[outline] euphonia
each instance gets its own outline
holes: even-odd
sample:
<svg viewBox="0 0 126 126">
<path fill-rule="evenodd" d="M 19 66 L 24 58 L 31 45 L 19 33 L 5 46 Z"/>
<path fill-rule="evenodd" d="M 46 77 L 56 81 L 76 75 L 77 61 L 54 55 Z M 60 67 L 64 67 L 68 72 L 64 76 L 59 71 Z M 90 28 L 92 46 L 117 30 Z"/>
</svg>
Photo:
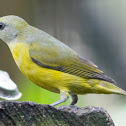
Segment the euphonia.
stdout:
<svg viewBox="0 0 126 126">
<path fill-rule="evenodd" d="M 112 79 L 106 75 L 92 62 L 83 58 L 78 54 L 66 45 L 60 41 L 43 31 L 30 25 L 23 19 L 17 16 L 11 15 L 5 16 L 0 18 L 0 37 L 9 47 L 13 57 L 17 65 L 24 75 L 37 85 L 43 88 L 56 93 L 60 93 L 61 99 L 51 104 L 54 106 L 66 101 L 70 97 L 71 101 L 71 105 L 76 104 L 78 99 L 77 95 L 80 94 L 96 93 L 97 94 L 113 94 L 126 95 L 126 92 L 113 84 L 117 83 Z"/>
</svg>

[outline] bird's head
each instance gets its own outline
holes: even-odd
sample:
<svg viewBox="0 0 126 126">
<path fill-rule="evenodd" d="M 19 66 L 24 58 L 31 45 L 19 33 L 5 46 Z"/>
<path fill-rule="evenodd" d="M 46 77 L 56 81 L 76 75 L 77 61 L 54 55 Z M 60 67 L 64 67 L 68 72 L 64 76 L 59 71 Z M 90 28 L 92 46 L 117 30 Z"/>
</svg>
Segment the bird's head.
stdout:
<svg viewBox="0 0 126 126">
<path fill-rule="evenodd" d="M 1 39 L 8 44 L 8 43 L 12 41 L 17 37 L 19 33 L 21 33 L 23 29 L 27 26 L 27 22 L 23 19 L 17 16 L 9 15 L 11 16 L 5 16 L 0 18 L 0 39 Z"/>
</svg>

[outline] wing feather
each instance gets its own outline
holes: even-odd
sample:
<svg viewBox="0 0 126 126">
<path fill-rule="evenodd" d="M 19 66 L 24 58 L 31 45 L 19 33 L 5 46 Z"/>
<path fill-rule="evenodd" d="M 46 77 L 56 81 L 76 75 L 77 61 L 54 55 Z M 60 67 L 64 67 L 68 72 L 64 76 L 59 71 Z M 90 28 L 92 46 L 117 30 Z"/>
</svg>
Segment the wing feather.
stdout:
<svg viewBox="0 0 126 126">
<path fill-rule="evenodd" d="M 55 47 L 48 48 L 48 44 L 46 45 L 42 45 L 42 43 L 33 43 L 31 44 L 29 54 L 32 60 L 37 64 L 42 67 L 59 71 L 73 75 L 78 76 L 83 78 L 92 79 L 97 79 L 107 81 L 113 83 L 115 83 L 115 81 L 109 77 L 107 76 L 100 70 L 98 68 L 95 64 L 90 61 L 87 60 L 81 57 L 80 57 L 72 50 L 67 46 L 62 43 L 59 43 L 62 45 L 53 45 L 56 44 L 52 42 L 52 46 L 54 46 Z M 45 46 L 47 47 L 44 47 Z"/>
</svg>

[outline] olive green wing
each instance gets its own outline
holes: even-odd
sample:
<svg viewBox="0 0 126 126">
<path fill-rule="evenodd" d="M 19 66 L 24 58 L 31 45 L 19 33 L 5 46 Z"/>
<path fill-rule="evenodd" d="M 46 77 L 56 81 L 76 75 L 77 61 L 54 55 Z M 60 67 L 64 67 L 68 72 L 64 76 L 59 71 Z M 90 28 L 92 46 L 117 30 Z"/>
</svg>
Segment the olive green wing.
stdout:
<svg viewBox="0 0 126 126">
<path fill-rule="evenodd" d="M 29 54 L 33 62 L 34 62 L 40 66 L 46 68 L 55 70 L 59 71 L 73 75 L 78 76 L 83 78 L 92 79 L 98 79 L 106 81 L 113 83 L 115 83 L 115 81 L 111 79 L 111 78 L 107 76 L 100 70 L 99 70 L 95 64 L 85 59 L 78 56 L 79 55 L 67 46 L 60 42 L 61 41 L 56 40 L 55 42 L 53 41 L 45 41 L 41 43 L 39 42 L 31 43 L 29 51 Z"/>
</svg>

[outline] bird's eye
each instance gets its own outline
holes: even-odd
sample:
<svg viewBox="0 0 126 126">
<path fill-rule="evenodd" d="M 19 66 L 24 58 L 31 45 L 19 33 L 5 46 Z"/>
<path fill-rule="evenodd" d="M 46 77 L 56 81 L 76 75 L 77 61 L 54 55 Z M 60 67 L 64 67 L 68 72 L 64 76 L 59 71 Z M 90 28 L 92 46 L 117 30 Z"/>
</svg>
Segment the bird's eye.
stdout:
<svg viewBox="0 0 126 126">
<path fill-rule="evenodd" d="M 6 25 L 4 23 L 0 22 L 0 30 L 3 30 L 4 29 Z"/>
</svg>

